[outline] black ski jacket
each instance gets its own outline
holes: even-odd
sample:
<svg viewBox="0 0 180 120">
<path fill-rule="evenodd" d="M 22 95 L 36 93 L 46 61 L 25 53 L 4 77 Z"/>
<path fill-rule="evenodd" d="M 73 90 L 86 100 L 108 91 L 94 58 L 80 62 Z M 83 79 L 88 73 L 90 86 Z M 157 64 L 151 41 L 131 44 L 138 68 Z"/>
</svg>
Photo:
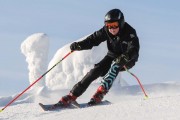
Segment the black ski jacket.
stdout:
<svg viewBox="0 0 180 120">
<path fill-rule="evenodd" d="M 81 49 L 81 50 L 85 50 L 90 49 L 94 46 L 97 46 L 102 42 L 106 41 L 107 43 L 108 51 L 107 55 L 113 58 L 115 58 L 121 55 L 122 54 L 128 54 L 130 59 L 132 59 L 134 62 L 138 60 L 139 52 L 139 40 L 136 33 L 135 29 L 132 27 L 127 23 L 126 22 L 122 30 L 115 36 L 112 35 L 105 26 L 99 30 L 95 32 L 83 40 L 77 43 L 80 45 Z"/>
</svg>

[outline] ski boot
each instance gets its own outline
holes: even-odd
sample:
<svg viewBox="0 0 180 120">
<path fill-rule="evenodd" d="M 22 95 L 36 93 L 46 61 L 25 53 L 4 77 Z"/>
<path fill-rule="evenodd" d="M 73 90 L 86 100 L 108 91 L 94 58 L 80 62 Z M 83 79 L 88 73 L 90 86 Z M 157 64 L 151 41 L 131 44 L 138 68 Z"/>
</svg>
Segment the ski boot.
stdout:
<svg viewBox="0 0 180 120">
<path fill-rule="evenodd" d="M 74 96 L 71 92 L 70 94 L 62 97 L 60 101 L 56 104 L 53 106 L 58 107 L 58 106 L 63 107 L 61 106 L 68 107 L 71 103 L 71 102 L 75 101 L 77 98 L 78 97 Z"/>
<path fill-rule="evenodd" d="M 101 102 L 104 96 L 104 94 L 105 96 L 108 91 L 102 86 L 100 86 L 97 90 L 96 92 L 90 100 L 90 102 L 88 102 L 88 105 L 93 106 L 91 105 L 95 105 Z"/>
</svg>

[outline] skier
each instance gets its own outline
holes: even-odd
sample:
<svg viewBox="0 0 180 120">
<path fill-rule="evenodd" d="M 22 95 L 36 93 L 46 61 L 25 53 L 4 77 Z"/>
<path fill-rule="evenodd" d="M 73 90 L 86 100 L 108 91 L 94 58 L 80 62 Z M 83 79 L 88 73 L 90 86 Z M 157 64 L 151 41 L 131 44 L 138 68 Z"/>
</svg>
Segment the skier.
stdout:
<svg viewBox="0 0 180 120">
<path fill-rule="evenodd" d="M 139 56 L 139 40 L 136 33 L 135 29 L 132 27 L 126 22 L 125 22 L 123 13 L 118 9 L 112 9 L 105 15 L 104 24 L 104 26 L 99 30 L 95 32 L 83 40 L 79 42 L 75 42 L 70 45 L 70 49 L 73 51 L 87 50 L 92 48 L 93 46 L 97 46 L 102 42 L 106 41 L 107 43 L 108 52 L 107 54 L 99 63 L 95 64 L 94 68 L 92 69 L 76 84 L 74 86 L 68 95 L 62 97 L 59 102 L 54 105 L 62 105 L 67 106 L 73 101 L 74 101 L 85 92 L 89 85 L 96 79 L 101 76 L 101 77 L 104 76 L 100 86 L 99 86 L 97 90 L 90 100 L 89 105 L 93 105 L 101 102 L 103 98 L 108 92 L 111 87 L 113 82 L 120 71 L 126 70 L 122 67 L 125 66 L 129 69 L 133 67 L 137 61 Z"/>
</svg>

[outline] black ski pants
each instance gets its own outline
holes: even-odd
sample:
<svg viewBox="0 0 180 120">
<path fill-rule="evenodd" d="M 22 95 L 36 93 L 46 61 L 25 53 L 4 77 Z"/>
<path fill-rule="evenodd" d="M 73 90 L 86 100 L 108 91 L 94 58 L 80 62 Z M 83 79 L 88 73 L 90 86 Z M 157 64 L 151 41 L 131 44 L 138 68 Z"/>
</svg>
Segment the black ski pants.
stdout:
<svg viewBox="0 0 180 120">
<path fill-rule="evenodd" d="M 74 86 L 70 92 L 77 97 L 81 96 L 86 90 L 91 83 L 96 79 L 101 76 L 103 76 L 107 73 L 111 66 L 112 62 L 115 59 L 111 57 L 110 58 L 107 54 L 98 64 L 95 64 L 94 68 L 89 71 L 83 78 L 83 79 L 76 84 Z M 130 67 L 134 66 L 134 62 L 133 64 L 130 64 L 130 66 L 125 66 L 128 68 L 132 68 Z M 120 71 L 124 71 L 123 67 Z"/>
</svg>

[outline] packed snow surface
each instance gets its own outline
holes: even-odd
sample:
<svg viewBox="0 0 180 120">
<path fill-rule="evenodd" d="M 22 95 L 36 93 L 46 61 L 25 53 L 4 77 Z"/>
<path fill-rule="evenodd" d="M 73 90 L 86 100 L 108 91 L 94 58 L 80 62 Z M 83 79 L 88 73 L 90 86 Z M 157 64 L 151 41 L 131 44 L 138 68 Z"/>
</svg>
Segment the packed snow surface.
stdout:
<svg viewBox="0 0 180 120">
<path fill-rule="evenodd" d="M 176 91 L 180 88 L 176 88 L 177 90 L 173 90 L 174 86 L 179 87 L 179 85 L 171 84 L 173 85 L 166 84 L 158 85 L 162 90 L 158 92 L 150 92 L 150 90 L 157 87 L 157 85 L 153 85 L 149 87 L 148 91 L 149 95 L 149 98 L 145 100 L 143 99 L 143 95 L 140 90 L 138 86 L 130 86 L 122 88 L 115 88 L 104 98 L 114 103 L 110 105 L 92 107 L 80 109 L 53 111 L 44 111 L 38 106 L 38 102 L 49 103 L 53 103 L 57 101 L 59 97 L 64 93 L 68 91 L 63 91 L 59 95 L 56 91 L 54 94 L 47 97 L 43 97 L 39 98 L 36 102 L 30 103 L 20 103 L 9 107 L 0 113 L 0 120 L 54 120 L 58 119 L 69 120 L 84 120 L 82 119 L 91 120 L 118 120 L 120 119 L 127 120 L 180 120 L 180 94 Z M 86 96 L 88 96 L 89 90 L 86 95 L 77 100 L 79 102 L 86 102 L 90 99 Z M 170 91 L 162 91 L 168 86 Z M 128 90 L 134 90 L 137 92 L 128 92 Z M 126 92 L 126 94 L 121 94 L 122 91 Z M 148 88 L 148 86 L 145 87 Z"/>
</svg>

